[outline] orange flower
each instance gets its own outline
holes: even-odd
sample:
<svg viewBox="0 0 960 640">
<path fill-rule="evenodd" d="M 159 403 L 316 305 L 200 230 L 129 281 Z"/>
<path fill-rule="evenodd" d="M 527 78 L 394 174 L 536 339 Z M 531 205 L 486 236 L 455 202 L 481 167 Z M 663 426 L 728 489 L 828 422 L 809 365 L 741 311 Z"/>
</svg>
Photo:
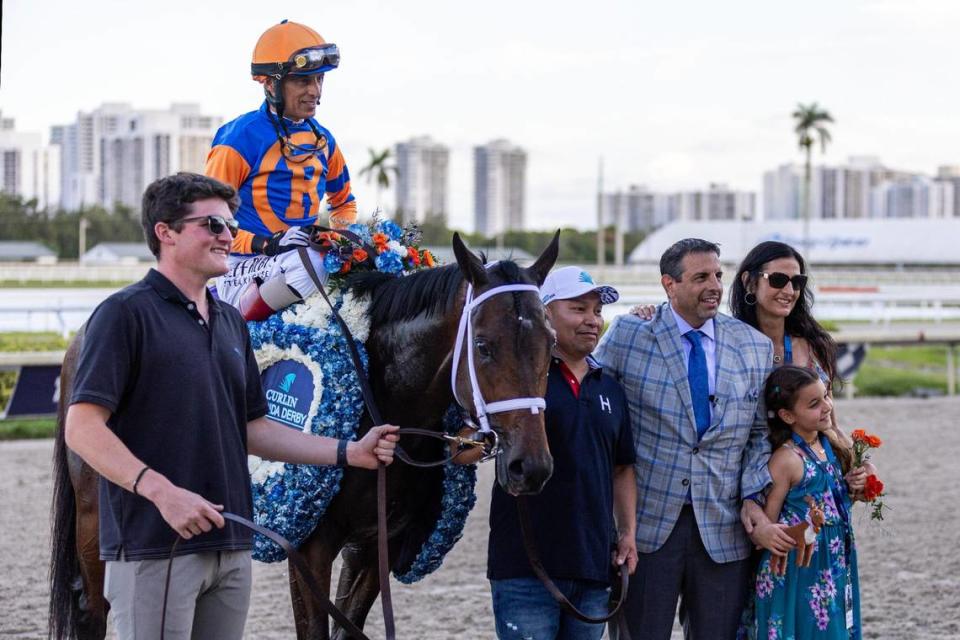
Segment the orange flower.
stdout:
<svg viewBox="0 0 960 640">
<path fill-rule="evenodd" d="M 414 247 L 408 247 L 408 258 L 415 266 L 419 266 L 421 261 L 420 257 L 417 251 Z"/>
<path fill-rule="evenodd" d="M 341 269 L 339 273 L 344 274 L 348 273 L 351 269 L 352 263 L 349 261 L 344 261 L 342 264 Z"/>
<path fill-rule="evenodd" d="M 385 246 L 389 242 L 389 238 L 386 234 L 382 233 L 375 233 L 372 235 L 372 239 L 375 245 L 380 246 Z"/>
<path fill-rule="evenodd" d="M 352 255 L 352 259 L 357 262 L 363 262 L 367 260 L 368 256 L 367 252 L 363 249 L 359 248 L 354 248 Z"/>
<path fill-rule="evenodd" d="M 866 480 L 866 484 L 864 488 L 864 497 L 866 501 L 873 501 L 882 495 L 884 491 L 884 486 L 877 476 L 873 474 L 867 476 Z"/>
<path fill-rule="evenodd" d="M 878 436 L 867 434 L 866 439 L 867 444 L 872 448 L 879 448 L 882 444 L 882 440 Z"/>
<path fill-rule="evenodd" d="M 429 268 L 433 268 L 436 264 L 434 258 L 429 250 L 424 250 L 422 253 L 422 259 L 425 266 Z"/>
<path fill-rule="evenodd" d="M 862 429 L 857 429 L 852 432 L 851 437 L 855 442 L 866 442 L 867 437 L 867 433 Z"/>
</svg>

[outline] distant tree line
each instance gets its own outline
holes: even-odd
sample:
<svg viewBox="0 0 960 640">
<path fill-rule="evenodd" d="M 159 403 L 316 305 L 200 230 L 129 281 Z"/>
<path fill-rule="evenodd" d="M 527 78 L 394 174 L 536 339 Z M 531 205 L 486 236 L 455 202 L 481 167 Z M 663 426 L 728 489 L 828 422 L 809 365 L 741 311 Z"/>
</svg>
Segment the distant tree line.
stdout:
<svg viewBox="0 0 960 640">
<path fill-rule="evenodd" d="M 559 261 L 587 264 L 596 263 L 597 253 L 597 238 L 596 231 L 583 231 L 565 227 L 561 231 Z M 509 231 L 504 234 L 501 246 L 521 249 L 536 257 L 548 245 L 556 230 L 548 231 Z M 443 223 L 429 221 L 420 225 L 423 232 L 423 244 L 432 245 L 450 246 L 454 230 L 447 228 Z M 471 248 L 479 250 L 498 246 L 498 239 L 475 233 L 460 233 Z M 630 232 L 624 234 L 624 259 L 628 258 L 630 253 L 644 238 L 646 234 L 642 232 Z M 614 227 L 610 226 L 604 229 L 605 237 L 605 264 L 612 264 L 614 259 Z"/>
<path fill-rule="evenodd" d="M 19 240 L 40 242 L 56 252 L 61 259 L 74 260 L 78 258 L 80 220 L 86 219 L 86 249 L 90 248 L 101 242 L 143 242 L 143 235 L 139 213 L 120 204 L 111 211 L 98 206 L 89 207 L 78 211 L 46 210 L 38 209 L 34 200 L 26 201 L 19 197 L 0 192 L 0 240 Z M 561 234 L 560 261 L 588 264 L 596 262 L 596 232 L 564 228 Z M 546 247 L 553 235 L 553 231 L 510 231 L 505 233 L 502 242 L 503 246 L 521 249 L 536 256 Z M 441 222 L 429 221 L 422 224 L 423 244 L 449 246 L 454 232 Z M 463 237 L 472 248 L 481 249 L 497 246 L 497 239 L 473 233 L 462 233 Z M 632 232 L 624 235 L 625 257 L 644 238 L 644 233 Z M 614 258 L 614 228 L 609 226 L 606 230 L 606 263 L 611 264 Z"/>
<path fill-rule="evenodd" d="M 139 214 L 120 204 L 110 211 L 98 206 L 91 207 L 72 212 L 38 209 L 35 200 L 24 201 L 21 197 L 0 192 L 0 241 L 34 241 L 45 245 L 57 253 L 61 259 L 74 260 L 78 259 L 80 226 L 81 219 L 86 219 L 86 249 L 90 248 L 101 242 L 139 242 L 144 240 Z"/>
</svg>

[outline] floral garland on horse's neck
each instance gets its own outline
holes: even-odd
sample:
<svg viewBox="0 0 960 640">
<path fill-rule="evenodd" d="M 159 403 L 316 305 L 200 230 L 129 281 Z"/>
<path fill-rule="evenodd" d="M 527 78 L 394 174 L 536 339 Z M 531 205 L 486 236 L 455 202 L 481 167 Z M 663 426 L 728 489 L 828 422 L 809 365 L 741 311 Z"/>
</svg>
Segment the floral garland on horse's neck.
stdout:
<svg viewBox="0 0 960 640">
<path fill-rule="evenodd" d="M 317 435 L 354 439 L 364 409 L 355 370 L 343 346 L 343 336 L 327 305 L 319 298 L 293 305 L 262 322 L 249 322 L 252 345 L 262 372 L 285 360 L 303 367 L 288 374 L 276 385 L 286 393 L 297 377 L 310 378 L 314 394 L 310 401 L 298 406 L 297 428 Z M 353 335 L 364 367 L 368 366 L 364 343 L 371 329 L 366 312 L 369 301 L 356 299 L 342 288 L 346 275 L 354 271 L 378 271 L 399 277 L 437 265 L 429 251 L 417 248 L 422 234 L 414 224 L 404 228 L 389 220 L 378 220 L 375 216 L 369 224 L 354 224 L 348 228 L 377 253 L 373 258 L 338 232 L 317 233 L 313 243 L 321 251 L 332 289 L 331 299 Z M 275 463 L 251 456 L 249 460 L 254 508 L 254 520 L 299 545 L 309 537 L 340 488 L 343 471 L 339 468 Z M 404 583 L 415 582 L 436 569 L 461 535 L 468 515 L 475 502 L 475 466 L 447 464 L 444 469 L 439 518 L 409 567 L 395 569 L 395 578 Z M 285 553 L 268 539 L 254 535 L 254 558 L 267 563 L 285 559 Z M 458 412 L 451 409 L 444 420 L 445 431 L 456 434 L 463 425 Z"/>
</svg>

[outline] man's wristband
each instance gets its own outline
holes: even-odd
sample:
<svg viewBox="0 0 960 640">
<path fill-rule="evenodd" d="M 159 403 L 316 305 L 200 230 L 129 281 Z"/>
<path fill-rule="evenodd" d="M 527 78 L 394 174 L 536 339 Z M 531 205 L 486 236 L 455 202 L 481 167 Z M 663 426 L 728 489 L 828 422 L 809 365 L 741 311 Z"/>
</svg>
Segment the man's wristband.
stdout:
<svg viewBox="0 0 960 640">
<path fill-rule="evenodd" d="M 146 464 L 140 471 L 137 475 L 132 486 L 132 491 L 134 494 L 139 496 L 138 489 L 138 485 L 141 480 L 145 474 L 151 468 Z"/>
<path fill-rule="evenodd" d="M 340 439 L 338 442 L 337 448 L 336 467 L 344 468 L 348 466 L 347 457 L 347 448 L 349 441 L 346 439 Z"/>
</svg>

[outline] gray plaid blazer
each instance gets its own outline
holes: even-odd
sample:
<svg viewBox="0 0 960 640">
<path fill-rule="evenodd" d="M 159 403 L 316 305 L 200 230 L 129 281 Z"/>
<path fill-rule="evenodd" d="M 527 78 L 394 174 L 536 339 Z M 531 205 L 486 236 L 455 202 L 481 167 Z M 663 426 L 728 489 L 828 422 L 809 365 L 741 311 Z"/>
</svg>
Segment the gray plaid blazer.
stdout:
<svg viewBox="0 0 960 640">
<path fill-rule="evenodd" d="M 661 304 L 651 322 L 627 314 L 614 319 L 594 354 L 608 372 L 622 383 L 629 406 L 637 455 L 636 472 L 638 486 L 637 543 L 639 552 L 649 553 L 661 548 L 673 529 L 689 489 L 702 540 L 711 558 L 719 563 L 745 559 L 752 549 L 739 518 L 742 499 L 765 488 L 771 482 L 767 466 L 770 453 L 762 394 L 764 381 L 772 366 L 772 343 L 768 338 L 745 323 L 719 313 L 715 318 L 716 356 L 715 400 L 712 405 L 711 425 L 698 443 L 685 355 L 676 321 L 667 303 Z"/>
</svg>

